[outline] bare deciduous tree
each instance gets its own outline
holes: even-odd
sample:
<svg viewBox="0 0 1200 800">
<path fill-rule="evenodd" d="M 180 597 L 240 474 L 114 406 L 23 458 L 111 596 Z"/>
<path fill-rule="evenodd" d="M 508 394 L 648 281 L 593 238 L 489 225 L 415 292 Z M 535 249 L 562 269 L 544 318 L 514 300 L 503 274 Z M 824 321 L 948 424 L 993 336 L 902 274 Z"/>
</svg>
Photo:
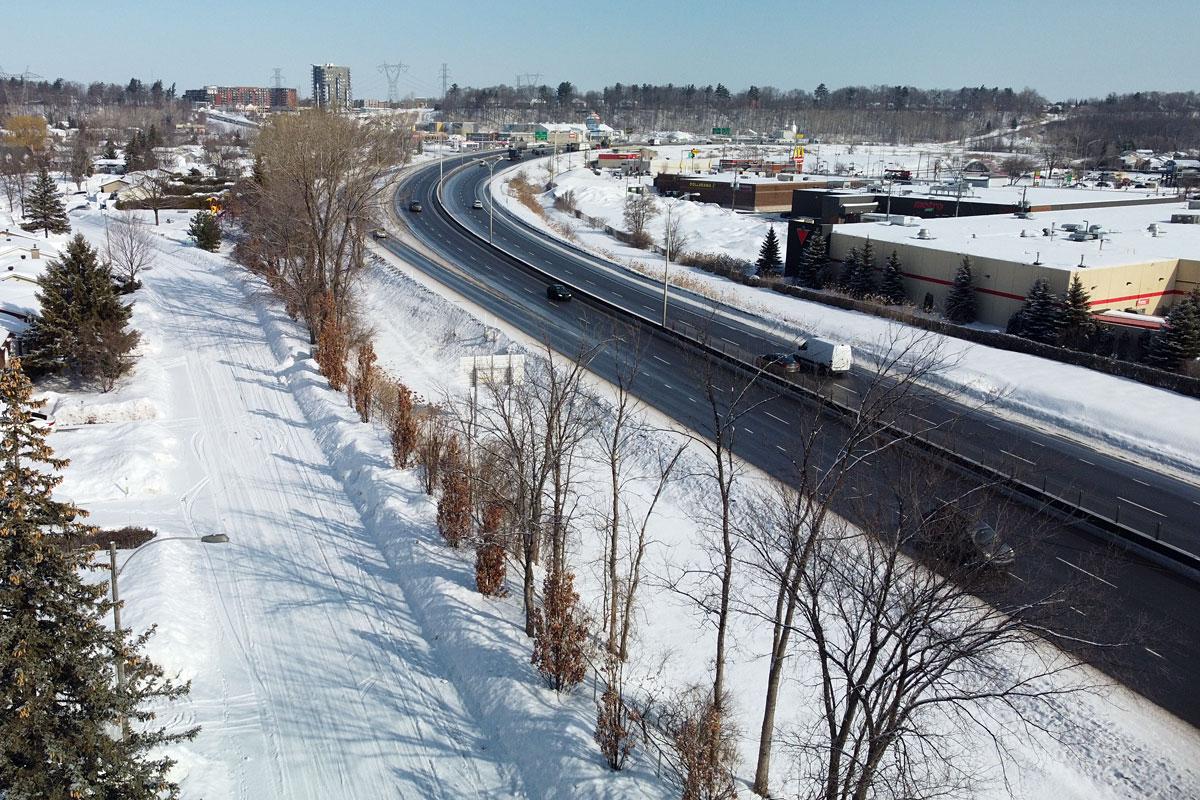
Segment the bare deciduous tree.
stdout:
<svg viewBox="0 0 1200 800">
<path fill-rule="evenodd" d="M 752 553 L 746 561 L 766 596 L 752 599 L 746 612 L 771 624 L 772 639 L 753 790 L 768 797 L 776 709 L 800 595 L 801 584 L 814 546 L 820 538 L 835 539 L 844 532 L 844 523 L 833 511 L 846 497 L 847 488 L 858 478 L 860 466 L 903 444 L 911 437 L 902 429 L 889 429 L 890 423 L 910 411 L 918 414 L 924 402 L 915 396 L 919 384 L 946 366 L 934 337 L 921 334 L 907 335 L 897 329 L 885 343 L 870 378 L 858 387 L 859 404 L 855 413 L 834 418 L 815 405 L 811 417 L 792 420 L 800 430 L 796 439 L 785 443 L 794 465 L 792 481 L 762 492 L 752 504 L 740 534 Z"/>
<path fill-rule="evenodd" d="M 240 185 L 241 201 L 234 210 L 248 234 L 235 253 L 250 269 L 264 275 L 293 311 L 304 319 L 314 337 L 320 327 L 322 310 L 320 298 L 327 293 L 335 300 L 330 310 L 344 326 L 350 322 L 350 285 L 364 263 L 365 234 L 372 226 L 377 200 L 388 189 L 390 169 L 407 161 L 410 140 L 400 125 L 384 121 L 363 123 L 337 114 L 316 113 L 296 116 L 277 116 L 260 132 L 254 151 L 256 162 L 255 176 Z"/>
<path fill-rule="evenodd" d="M 516 533 L 514 540 L 523 569 L 523 592 L 527 635 L 534 636 L 535 586 L 534 566 L 538 562 L 544 535 L 551 549 L 552 568 L 565 565 L 565 544 L 574 508 L 574 461 L 580 443 L 587 434 L 594 406 L 581 389 L 586 368 L 598 349 L 588 345 L 572 360 L 559 355 L 547 346 L 536 361 L 527 362 L 525 380 L 510 385 L 493 380 L 480 383 L 480 398 L 471 397 L 467 408 L 459 408 L 459 425 L 473 439 L 482 456 L 505 470 L 503 478 L 487 489 L 493 496 L 480 499 L 503 503 Z"/>
<path fill-rule="evenodd" d="M 153 246 L 150 232 L 133 211 L 125 210 L 114 216 L 106 227 L 106 255 L 111 265 L 114 276 L 119 279 L 124 291 L 131 291 L 139 286 L 138 275 L 153 262 Z"/>
<path fill-rule="evenodd" d="M 626 196 L 623 209 L 623 218 L 628 233 L 634 245 L 643 248 L 647 247 L 651 242 L 649 235 L 646 230 L 648 224 L 658 213 L 658 208 L 654 196 L 646 191 L 647 187 L 642 187 L 643 193 L 631 193 Z"/>
</svg>

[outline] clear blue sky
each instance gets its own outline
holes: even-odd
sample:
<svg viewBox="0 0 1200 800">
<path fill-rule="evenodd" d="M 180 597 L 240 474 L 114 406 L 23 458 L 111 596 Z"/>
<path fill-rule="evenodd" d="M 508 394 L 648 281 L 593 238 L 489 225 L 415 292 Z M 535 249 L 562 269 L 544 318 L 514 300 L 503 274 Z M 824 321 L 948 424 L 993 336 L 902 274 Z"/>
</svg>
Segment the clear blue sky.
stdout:
<svg viewBox="0 0 1200 800">
<path fill-rule="evenodd" d="M 541 73 L 542 84 L 569 80 L 584 90 L 616 82 L 725 84 L 735 91 L 751 84 L 812 89 L 817 85 L 896 84 L 946 88 L 980 85 L 1035 89 L 1053 99 L 1148 89 L 1200 89 L 1200 47 L 1195 46 L 1200 14 L 1198 0 L 1156 0 L 1150 4 L 1101 0 L 844 0 L 692 0 L 685 2 L 606 0 L 579 12 L 569 0 L 415 2 L 351 0 L 206 0 L 199 2 L 132 0 L 10 0 L 17 8 L 6 13 L 0 65 L 7 73 L 28 70 L 49 78 L 127 82 L 131 75 L 191 89 L 205 84 L 268 85 L 275 66 L 306 96 L 312 62 L 349 64 L 356 97 L 386 97 L 386 84 L 376 65 L 399 61 L 411 66 L 401 82 L 402 94 L 436 95 L 440 90 L 439 66 L 446 61 L 452 81 L 464 85 L 514 84 L 517 73 Z"/>
</svg>

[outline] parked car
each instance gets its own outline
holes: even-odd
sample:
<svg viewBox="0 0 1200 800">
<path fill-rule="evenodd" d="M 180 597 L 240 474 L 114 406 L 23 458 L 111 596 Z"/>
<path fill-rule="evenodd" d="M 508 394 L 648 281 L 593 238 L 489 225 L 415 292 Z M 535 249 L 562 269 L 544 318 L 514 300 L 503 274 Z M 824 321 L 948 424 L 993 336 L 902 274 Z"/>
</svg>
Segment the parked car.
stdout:
<svg viewBox="0 0 1200 800">
<path fill-rule="evenodd" d="M 785 353 L 767 353 L 758 356 L 755 361 L 756 366 L 761 370 L 775 374 L 785 374 L 797 372 L 801 366 L 792 355 Z"/>
<path fill-rule="evenodd" d="M 1015 552 L 986 521 L 977 518 L 957 506 L 943 503 L 927 510 L 923 516 L 915 538 L 915 543 L 919 549 L 940 561 L 969 566 L 980 566 L 1004 571 L 1015 563 Z"/>
<path fill-rule="evenodd" d="M 381 228 L 378 228 L 373 230 L 371 235 L 376 239 L 385 239 L 389 237 L 389 235 L 387 231 Z"/>
<path fill-rule="evenodd" d="M 547 297 L 553 301 L 570 301 L 573 295 L 569 288 L 562 284 L 557 283 L 551 284 L 547 287 Z"/>
<path fill-rule="evenodd" d="M 420 212 L 423 210 L 422 205 L 419 201 L 410 201 L 408 208 L 410 212 Z"/>
<path fill-rule="evenodd" d="M 483 209 L 483 202 L 477 198 L 473 203 L 472 206 L 473 209 L 478 210 Z"/>
</svg>

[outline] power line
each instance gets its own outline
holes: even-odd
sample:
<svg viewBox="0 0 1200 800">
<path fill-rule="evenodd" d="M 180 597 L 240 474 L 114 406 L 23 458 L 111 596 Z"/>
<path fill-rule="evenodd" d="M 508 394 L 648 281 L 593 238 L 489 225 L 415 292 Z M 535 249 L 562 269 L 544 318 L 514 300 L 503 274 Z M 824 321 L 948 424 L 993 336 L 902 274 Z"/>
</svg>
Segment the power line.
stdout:
<svg viewBox="0 0 1200 800">
<path fill-rule="evenodd" d="M 409 66 L 400 62 L 393 64 L 385 63 L 378 66 L 378 70 L 385 75 L 388 86 L 388 103 L 393 104 L 398 103 L 400 99 L 399 84 L 399 80 L 402 73 L 408 70 Z"/>
</svg>

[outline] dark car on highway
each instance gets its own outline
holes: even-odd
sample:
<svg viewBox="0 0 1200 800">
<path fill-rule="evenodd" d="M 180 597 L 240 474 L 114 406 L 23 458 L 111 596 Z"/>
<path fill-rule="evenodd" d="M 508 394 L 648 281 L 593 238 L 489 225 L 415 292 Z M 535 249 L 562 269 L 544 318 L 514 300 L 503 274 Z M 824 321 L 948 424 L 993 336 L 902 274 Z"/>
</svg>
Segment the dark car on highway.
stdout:
<svg viewBox="0 0 1200 800">
<path fill-rule="evenodd" d="M 1003 540 L 993 527 L 986 522 L 951 504 L 945 503 L 927 510 L 923 516 L 914 542 L 918 549 L 939 561 L 974 567 L 979 566 L 1005 571 L 1015 563 L 1015 554 L 1013 548 Z"/>
<path fill-rule="evenodd" d="M 410 212 L 422 212 L 422 204 L 418 201 L 410 201 L 408 208 Z"/>
<path fill-rule="evenodd" d="M 562 284 L 550 284 L 547 288 L 547 297 L 553 301 L 568 301 L 572 299 L 572 293 L 568 287 Z"/>
<path fill-rule="evenodd" d="M 764 371 L 776 374 L 787 374 L 799 371 L 800 365 L 794 356 L 787 353 L 767 353 L 757 357 L 755 361 L 756 367 Z"/>
</svg>

